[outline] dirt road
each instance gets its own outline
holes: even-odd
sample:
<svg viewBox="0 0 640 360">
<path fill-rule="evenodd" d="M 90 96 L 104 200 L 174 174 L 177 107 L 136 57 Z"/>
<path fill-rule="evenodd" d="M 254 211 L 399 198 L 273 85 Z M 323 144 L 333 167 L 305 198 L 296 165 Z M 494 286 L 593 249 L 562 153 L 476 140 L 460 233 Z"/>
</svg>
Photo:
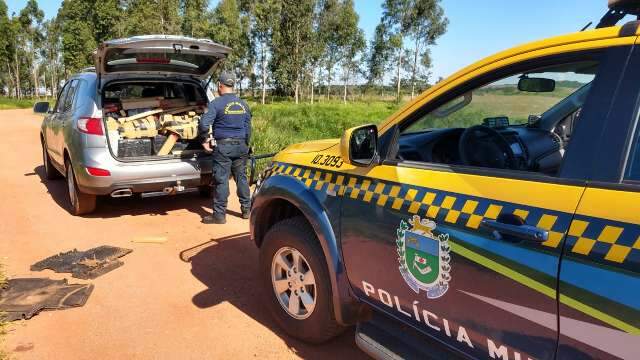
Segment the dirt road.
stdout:
<svg viewBox="0 0 640 360">
<path fill-rule="evenodd" d="M 10 356 L 20 359 L 87 359 L 152 358 L 156 359 L 297 358 L 340 358 L 359 359 L 365 356 L 355 347 L 353 329 L 324 346 L 311 346 L 287 337 L 270 318 L 263 303 L 256 279 L 258 254 L 248 235 L 248 222 L 230 214 L 226 225 L 202 225 L 200 217 L 210 211 L 210 203 L 193 194 L 170 198 L 113 200 L 103 201 L 94 215 L 74 218 L 67 211 L 65 181 L 44 181 L 38 134 L 41 118 L 26 110 L 0 111 L 0 123 L 6 131 L 0 142 L 0 259 L 9 277 L 34 277 L 69 278 L 71 282 L 84 282 L 51 271 L 29 272 L 30 265 L 46 257 L 76 248 L 82 251 L 102 244 L 134 249 L 132 253 L 123 258 L 124 266 L 92 281 L 96 288 L 84 307 L 68 310 L 43 312 L 30 320 L 12 323 L 4 345 Z M 167 238 L 165 243 L 139 243 L 149 238 Z M 231 198 L 230 210 L 237 213 L 239 209 L 236 198 Z"/>
</svg>

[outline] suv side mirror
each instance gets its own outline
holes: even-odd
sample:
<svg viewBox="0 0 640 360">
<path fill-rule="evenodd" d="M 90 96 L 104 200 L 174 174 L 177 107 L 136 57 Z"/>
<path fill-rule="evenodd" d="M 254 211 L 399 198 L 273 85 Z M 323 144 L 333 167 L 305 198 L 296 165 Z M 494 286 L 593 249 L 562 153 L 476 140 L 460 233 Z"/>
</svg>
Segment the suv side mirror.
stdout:
<svg viewBox="0 0 640 360">
<path fill-rule="evenodd" d="M 50 105 L 49 102 L 39 102 L 35 104 L 33 108 L 33 112 L 39 114 L 44 114 L 48 113 Z"/>
<path fill-rule="evenodd" d="M 378 156 L 378 131 L 376 125 L 366 125 L 346 130 L 342 137 L 340 146 L 343 160 L 353 165 L 365 167 L 371 165 Z"/>
</svg>

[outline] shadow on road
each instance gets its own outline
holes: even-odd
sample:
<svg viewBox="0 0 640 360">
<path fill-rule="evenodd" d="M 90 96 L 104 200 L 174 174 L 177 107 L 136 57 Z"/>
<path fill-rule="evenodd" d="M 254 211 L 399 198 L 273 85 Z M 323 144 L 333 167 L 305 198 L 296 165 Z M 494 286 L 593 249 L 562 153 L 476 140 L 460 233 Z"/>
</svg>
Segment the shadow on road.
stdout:
<svg viewBox="0 0 640 360">
<path fill-rule="evenodd" d="M 98 197 L 98 207 L 94 213 L 83 216 L 89 218 L 115 218 L 123 216 L 156 215 L 168 215 L 168 212 L 181 209 L 185 209 L 201 216 L 210 215 L 211 200 L 200 197 L 197 193 L 191 193 L 182 195 L 170 196 L 142 199 L 138 196 L 134 196 L 129 198 L 113 198 L 106 196 Z M 68 197 L 66 181 L 64 179 L 54 180 L 47 180 L 44 171 L 44 166 L 41 165 L 35 168 L 33 173 L 24 174 L 24 176 L 29 176 L 38 175 L 42 184 L 47 188 L 48 192 L 57 205 L 69 212 L 70 207 Z"/>
<path fill-rule="evenodd" d="M 350 329 L 337 338 L 323 345 L 310 345 L 292 338 L 285 334 L 271 318 L 266 306 L 262 303 L 264 298 L 258 282 L 258 251 L 247 232 L 235 235 L 211 240 L 195 247 L 185 250 L 180 253 L 181 260 L 192 263 L 191 273 L 208 288 L 195 295 L 192 300 L 197 307 L 203 309 L 215 306 L 223 302 L 228 302 L 272 331 L 286 342 L 290 349 L 302 358 L 311 359 L 344 358 L 355 359 L 368 358 L 356 346 L 354 340 L 354 330 Z"/>
<path fill-rule="evenodd" d="M 45 174 L 44 165 L 35 167 L 33 173 L 24 174 L 24 176 L 33 176 L 34 173 L 37 174 L 42 184 L 47 188 L 48 192 L 57 205 L 64 209 L 68 211 L 69 209 L 69 203 L 68 199 L 66 183 L 64 179 L 56 180 L 47 180 Z"/>
</svg>

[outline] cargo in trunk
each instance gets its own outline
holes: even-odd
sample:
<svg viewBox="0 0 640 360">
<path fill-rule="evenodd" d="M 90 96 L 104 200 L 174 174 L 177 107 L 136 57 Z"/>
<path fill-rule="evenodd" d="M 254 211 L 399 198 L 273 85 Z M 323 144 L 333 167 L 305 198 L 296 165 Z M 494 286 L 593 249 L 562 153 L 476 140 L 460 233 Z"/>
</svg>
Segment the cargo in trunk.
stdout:
<svg viewBox="0 0 640 360">
<path fill-rule="evenodd" d="M 165 158 L 191 156 L 203 150 L 198 137 L 198 124 L 206 106 L 205 94 L 200 87 L 193 83 L 167 82 L 119 82 L 105 85 L 103 100 L 103 112 L 112 154 L 120 159 L 147 159 L 151 157 Z"/>
</svg>

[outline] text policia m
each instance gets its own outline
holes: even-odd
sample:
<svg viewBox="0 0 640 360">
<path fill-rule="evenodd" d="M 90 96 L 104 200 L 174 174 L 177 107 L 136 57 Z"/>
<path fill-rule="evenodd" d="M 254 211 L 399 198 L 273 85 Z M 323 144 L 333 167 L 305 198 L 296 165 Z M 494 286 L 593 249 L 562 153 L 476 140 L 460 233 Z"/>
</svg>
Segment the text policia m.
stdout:
<svg viewBox="0 0 640 360">
<path fill-rule="evenodd" d="M 403 315 L 414 319 L 418 322 L 424 324 L 432 331 L 443 333 L 448 337 L 454 339 L 460 343 L 465 345 L 475 350 L 475 346 L 468 334 L 467 330 L 462 326 L 450 323 L 446 318 L 440 317 L 433 313 L 421 307 L 419 301 L 413 301 L 411 309 L 403 309 L 400 304 L 399 298 L 380 288 L 377 289 L 368 282 L 362 281 L 363 290 L 367 296 L 378 300 L 383 304 Z M 522 356 L 519 352 L 510 350 L 508 347 L 492 340 L 493 339 L 486 338 L 488 354 L 490 358 L 507 360 L 511 359 L 518 360 L 534 360 L 528 357 Z"/>
</svg>

